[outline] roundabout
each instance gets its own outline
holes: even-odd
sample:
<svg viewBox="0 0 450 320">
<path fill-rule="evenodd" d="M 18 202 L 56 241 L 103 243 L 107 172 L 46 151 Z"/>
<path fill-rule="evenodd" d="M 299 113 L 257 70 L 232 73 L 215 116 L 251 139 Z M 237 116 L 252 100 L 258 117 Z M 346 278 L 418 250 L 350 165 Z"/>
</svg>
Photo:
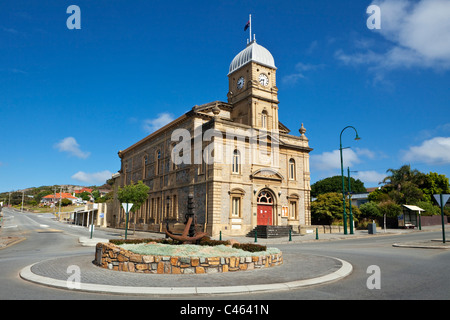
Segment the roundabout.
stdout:
<svg viewBox="0 0 450 320">
<path fill-rule="evenodd" d="M 260 269 L 249 271 L 206 274 L 190 274 L 186 275 L 172 274 L 150 274 L 123 272 L 97 267 L 92 260 L 92 255 L 72 256 L 43 261 L 27 266 L 20 271 L 20 277 L 25 280 L 42 285 L 63 289 L 88 292 L 138 295 L 186 296 L 212 294 L 234 294 L 281 291 L 298 289 L 311 286 L 324 284 L 340 280 L 351 274 L 353 268 L 351 264 L 343 260 L 331 257 L 297 254 L 285 254 L 283 264 L 273 268 Z"/>
</svg>

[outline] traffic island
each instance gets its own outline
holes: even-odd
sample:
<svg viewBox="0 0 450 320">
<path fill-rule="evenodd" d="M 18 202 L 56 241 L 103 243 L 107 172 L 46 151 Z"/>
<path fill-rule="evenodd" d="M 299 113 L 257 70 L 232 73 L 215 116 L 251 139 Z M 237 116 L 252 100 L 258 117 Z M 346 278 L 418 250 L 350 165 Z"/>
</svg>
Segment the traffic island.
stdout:
<svg viewBox="0 0 450 320">
<path fill-rule="evenodd" d="M 112 243 L 98 243 L 96 246 L 95 258 L 94 263 L 98 266 L 112 270 L 139 273 L 168 274 L 200 274 L 204 273 L 208 274 L 217 273 L 243 271 L 274 267 L 283 264 L 283 259 L 282 252 L 277 249 L 272 252 L 266 251 L 249 253 L 245 256 L 213 256 L 177 256 L 165 255 L 141 254 L 127 250 L 120 246 Z M 196 246 L 200 248 L 204 246 Z"/>
</svg>

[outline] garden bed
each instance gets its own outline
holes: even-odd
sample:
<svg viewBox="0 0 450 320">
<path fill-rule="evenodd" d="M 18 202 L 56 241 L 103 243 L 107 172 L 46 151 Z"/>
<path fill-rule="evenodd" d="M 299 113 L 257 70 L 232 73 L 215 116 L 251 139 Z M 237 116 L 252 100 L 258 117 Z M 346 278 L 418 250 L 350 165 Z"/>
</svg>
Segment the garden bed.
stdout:
<svg viewBox="0 0 450 320">
<path fill-rule="evenodd" d="M 181 245 L 158 243 L 154 241 L 147 242 L 133 241 L 139 243 L 123 243 L 115 244 L 111 243 L 98 243 L 96 247 L 95 262 L 98 266 L 114 270 L 141 273 L 174 274 L 189 274 L 210 273 L 229 272 L 251 270 L 270 267 L 282 264 L 283 260 L 281 250 L 274 248 L 267 249 L 263 246 L 249 244 L 241 245 L 218 244 L 214 246 L 206 245 Z M 251 248 L 254 252 L 246 251 L 237 247 Z M 261 249 L 265 251 L 255 251 Z"/>
</svg>

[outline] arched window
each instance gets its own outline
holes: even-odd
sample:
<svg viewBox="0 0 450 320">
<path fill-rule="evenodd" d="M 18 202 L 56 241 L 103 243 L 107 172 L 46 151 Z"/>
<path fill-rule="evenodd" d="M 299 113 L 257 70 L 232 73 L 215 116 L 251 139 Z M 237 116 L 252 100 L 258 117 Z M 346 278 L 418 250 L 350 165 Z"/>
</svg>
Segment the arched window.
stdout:
<svg viewBox="0 0 450 320">
<path fill-rule="evenodd" d="M 296 172 L 295 161 L 294 159 L 290 159 L 289 162 L 288 173 L 289 171 L 289 180 L 295 180 L 296 178 Z"/>
<path fill-rule="evenodd" d="M 232 173 L 239 174 L 240 172 L 240 154 L 239 150 L 235 149 L 233 153 L 232 166 Z"/>
<path fill-rule="evenodd" d="M 257 203 L 266 204 L 273 204 L 273 199 L 270 193 L 266 191 L 261 191 L 258 196 L 257 201 Z"/>
<path fill-rule="evenodd" d="M 267 112 L 265 111 L 263 111 L 261 115 L 261 126 L 263 129 L 267 129 Z"/>
</svg>

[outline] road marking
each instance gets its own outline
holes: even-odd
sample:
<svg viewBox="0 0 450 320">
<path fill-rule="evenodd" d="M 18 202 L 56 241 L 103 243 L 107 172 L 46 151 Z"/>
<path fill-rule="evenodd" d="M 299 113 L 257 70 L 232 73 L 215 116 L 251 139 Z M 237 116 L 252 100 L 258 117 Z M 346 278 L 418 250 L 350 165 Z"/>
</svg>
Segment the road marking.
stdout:
<svg viewBox="0 0 450 320">
<path fill-rule="evenodd" d="M 6 226 L 2 228 L 4 229 L 13 228 L 17 228 L 17 225 L 13 225 L 11 226 Z"/>
</svg>

